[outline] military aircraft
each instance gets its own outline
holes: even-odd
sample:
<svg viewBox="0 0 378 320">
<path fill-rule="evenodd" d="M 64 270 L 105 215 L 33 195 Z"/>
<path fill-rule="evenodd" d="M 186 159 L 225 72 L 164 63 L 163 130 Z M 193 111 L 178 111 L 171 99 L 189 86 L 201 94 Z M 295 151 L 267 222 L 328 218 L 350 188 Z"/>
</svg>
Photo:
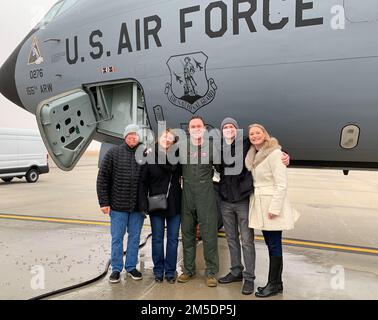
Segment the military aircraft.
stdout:
<svg viewBox="0 0 378 320">
<path fill-rule="evenodd" d="M 345 169 L 378 169 L 378 144 L 374 141 L 378 135 L 378 83 L 376 74 L 378 69 L 378 2 L 374 0 L 227 0 L 220 1 L 200 0 L 60 0 L 18 46 L 0 69 L 0 92 L 17 105 L 35 115 L 44 141 L 55 162 L 64 170 L 72 169 L 93 139 L 107 143 L 120 143 L 125 125 L 134 123 L 157 131 L 158 121 L 166 121 L 169 127 L 186 128 L 188 121 L 194 114 L 202 116 L 210 127 L 218 127 L 226 116 L 235 117 L 244 129 L 254 122 L 263 123 L 290 153 L 293 165 L 305 167 L 326 167 Z"/>
</svg>

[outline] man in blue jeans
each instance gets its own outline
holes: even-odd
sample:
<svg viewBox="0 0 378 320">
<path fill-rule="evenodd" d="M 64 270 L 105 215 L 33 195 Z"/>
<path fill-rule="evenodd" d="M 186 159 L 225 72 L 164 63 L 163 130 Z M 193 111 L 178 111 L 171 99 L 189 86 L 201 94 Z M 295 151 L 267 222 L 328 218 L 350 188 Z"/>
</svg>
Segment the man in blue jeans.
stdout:
<svg viewBox="0 0 378 320">
<path fill-rule="evenodd" d="M 116 283 L 120 282 L 120 274 L 124 268 L 123 259 L 123 242 L 127 230 L 128 236 L 125 268 L 128 276 L 135 280 L 142 280 L 142 275 L 136 268 L 138 260 L 138 255 L 141 231 L 144 220 L 144 215 L 138 211 L 138 189 L 141 167 L 137 162 L 135 156 L 135 152 L 140 144 L 139 129 L 138 125 L 130 125 L 126 127 L 124 134 L 125 144 L 113 147 L 105 156 L 101 164 L 97 179 L 97 191 L 98 199 L 102 213 L 110 215 L 111 223 L 111 259 L 112 273 L 109 279 L 110 283 Z"/>
</svg>

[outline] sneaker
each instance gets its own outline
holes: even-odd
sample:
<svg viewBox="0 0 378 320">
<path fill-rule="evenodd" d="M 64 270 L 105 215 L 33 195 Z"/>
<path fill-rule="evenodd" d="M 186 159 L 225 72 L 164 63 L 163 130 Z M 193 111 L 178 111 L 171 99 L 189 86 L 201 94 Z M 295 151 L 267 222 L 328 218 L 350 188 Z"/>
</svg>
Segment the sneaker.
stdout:
<svg viewBox="0 0 378 320">
<path fill-rule="evenodd" d="M 217 287 L 217 281 L 215 277 L 213 276 L 208 276 L 206 280 L 206 283 L 208 287 Z"/>
<path fill-rule="evenodd" d="M 246 280 L 245 280 L 243 285 L 242 288 L 242 294 L 247 295 L 249 295 L 253 293 L 254 291 L 254 281 Z"/>
<path fill-rule="evenodd" d="M 195 275 L 191 275 L 184 273 L 180 275 L 177 279 L 178 282 L 181 283 L 185 283 L 191 280 L 194 276 Z"/>
<path fill-rule="evenodd" d="M 243 278 L 242 274 L 238 275 L 239 276 L 235 276 L 231 273 L 228 273 L 227 275 L 223 277 L 218 280 L 220 284 L 226 284 L 234 282 L 240 282 L 244 279 Z"/>
<path fill-rule="evenodd" d="M 131 270 L 133 271 L 127 272 L 127 276 L 131 277 L 134 280 L 141 280 L 143 278 L 141 273 L 136 269 Z"/>
<path fill-rule="evenodd" d="M 109 282 L 112 283 L 117 283 L 121 281 L 120 274 L 121 273 L 117 271 L 113 271 L 109 278 Z"/>
<path fill-rule="evenodd" d="M 158 283 L 162 283 L 163 281 L 163 276 L 155 276 L 155 281 Z"/>
<path fill-rule="evenodd" d="M 176 278 L 173 276 L 166 276 L 166 279 L 168 283 L 173 284 L 176 282 Z"/>
</svg>

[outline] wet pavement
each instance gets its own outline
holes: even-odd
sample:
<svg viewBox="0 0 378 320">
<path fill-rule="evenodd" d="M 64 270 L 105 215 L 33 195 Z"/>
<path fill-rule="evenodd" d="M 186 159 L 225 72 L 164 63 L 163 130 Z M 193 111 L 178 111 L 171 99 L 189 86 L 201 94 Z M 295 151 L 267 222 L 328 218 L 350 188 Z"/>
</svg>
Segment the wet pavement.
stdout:
<svg viewBox="0 0 378 320">
<path fill-rule="evenodd" d="M 102 273 L 110 256 L 109 218 L 99 211 L 95 189 L 97 169 L 97 156 L 86 156 L 72 172 L 63 172 L 53 167 L 48 175 L 41 175 L 39 183 L 29 184 L 22 179 L 10 184 L 0 183 L 0 257 L 0 299 L 25 299 L 90 279 Z M 378 299 L 378 172 L 351 172 L 349 176 L 343 176 L 341 171 L 289 169 L 289 194 L 294 205 L 303 214 L 294 231 L 284 233 L 284 237 L 303 241 L 302 247 L 284 246 L 284 294 L 270 299 Z M 150 239 L 140 253 L 140 266 L 145 278 L 141 281 L 134 281 L 129 278 L 116 285 L 108 283 L 108 276 L 94 284 L 53 298 L 58 299 L 215 299 L 258 299 L 253 296 L 245 296 L 240 293 L 241 283 L 236 283 L 210 288 L 206 287 L 202 254 L 202 242 L 198 246 L 197 261 L 198 273 L 195 279 L 185 284 L 155 283 L 152 274 Z M 256 267 L 256 286 L 265 285 L 267 274 L 268 256 L 265 244 L 259 239 L 256 243 L 257 258 Z M 221 276 L 228 272 L 229 259 L 226 239 L 219 238 Z M 348 250 L 358 245 L 355 253 L 337 251 L 336 245 L 342 245 Z M 147 218 L 141 241 L 150 233 Z M 34 221 L 35 217 L 59 218 L 64 220 L 46 220 Z M 316 249 L 311 244 L 315 241 L 315 246 L 321 242 L 328 243 Z M 181 244 L 178 265 L 182 264 Z M 369 255 L 363 248 L 373 249 Z M 6 219 L 11 213 L 16 219 Z M 77 219 L 72 221 L 63 219 Z"/>
</svg>

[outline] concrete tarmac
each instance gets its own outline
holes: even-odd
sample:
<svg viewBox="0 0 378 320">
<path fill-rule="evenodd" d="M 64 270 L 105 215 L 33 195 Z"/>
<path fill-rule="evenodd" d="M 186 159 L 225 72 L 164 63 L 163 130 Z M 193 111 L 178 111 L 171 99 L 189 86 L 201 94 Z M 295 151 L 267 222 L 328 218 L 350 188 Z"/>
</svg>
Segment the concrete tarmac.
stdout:
<svg viewBox="0 0 378 320">
<path fill-rule="evenodd" d="M 15 180 L 10 184 L 0 183 L 0 270 L 0 299 L 25 299 L 95 277 L 103 271 L 110 254 L 109 218 L 99 211 L 96 193 L 97 157 L 86 155 L 72 172 L 64 172 L 52 166 L 49 174 L 41 175 L 39 183 L 29 184 L 24 180 Z M 351 171 L 349 176 L 343 176 L 342 171 L 326 170 L 289 169 L 289 194 L 292 202 L 302 215 L 294 230 L 283 234 L 285 238 L 303 240 L 302 248 L 285 245 L 284 294 L 271 299 L 378 299 L 378 172 Z M 252 296 L 243 296 L 240 292 L 240 284 L 220 285 L 216 288 L 207 288 L 203 274 L 202 244 L 199 243 L 197 256 L 198 276 L 187 284 L 156 284 L 153 279 L 150 241 L 140 252 L 141 267 L 144 271 L 144 279 L 138 283 L 130 279 L 116 285 L 109 284 L 107 277 L 93 285 L 54 298 L 64 299 L 256 299 Z M 265 244 L 260 239 L 256 244 L 257 257 L 256 272 L 256 286 L 266 284 L 268 256 Z M 219 238 L 221 268 L 219 276 L 228 273 L 229 261 L 226 239 Z M 37 217 L 85 220 L 74 223 L 66 220 L 46 221 L 42 218 L 36 222 Z M 336 244 L 351 249 L 358 247 L 353 254 L 351 250 L 338 251 Z M 149 233 L 148 218 L 141 239 Z M 38 279 L 43 279 L 44 288 L 39 288 Z M 4 219 L 15 214 L 15 219 Z"/>
</svg>

